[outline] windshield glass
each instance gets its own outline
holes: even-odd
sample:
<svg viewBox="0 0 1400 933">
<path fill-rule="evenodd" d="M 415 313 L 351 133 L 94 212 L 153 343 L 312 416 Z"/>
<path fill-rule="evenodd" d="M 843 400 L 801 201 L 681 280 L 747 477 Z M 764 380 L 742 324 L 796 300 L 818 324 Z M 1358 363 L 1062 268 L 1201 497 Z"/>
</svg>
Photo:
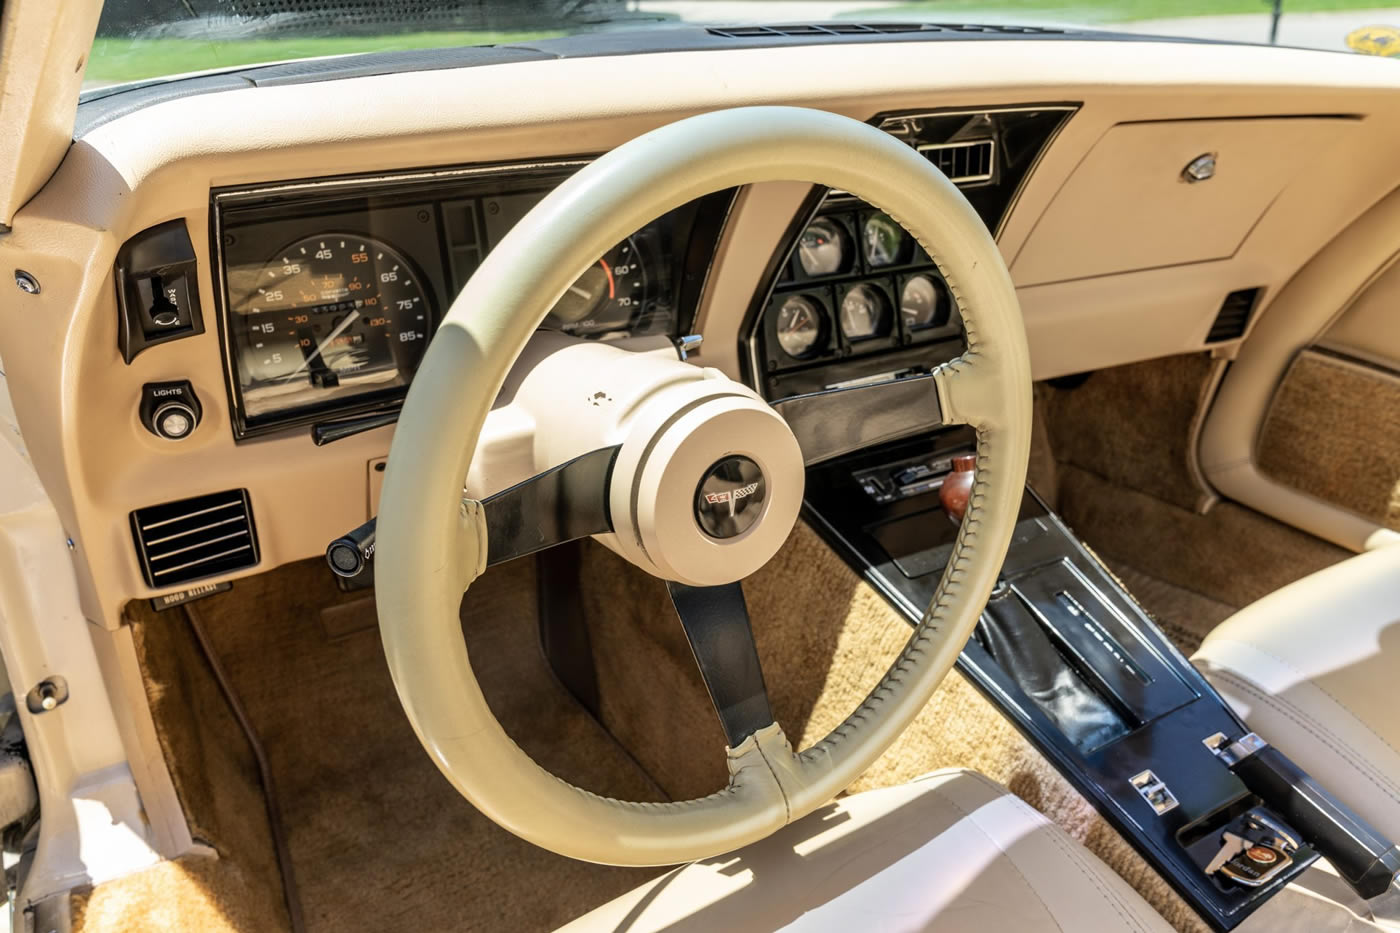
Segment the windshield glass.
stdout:
<svg viewBox="0 0 1400 933">
<path fill-rule="evenodd" d="M 1400 55 L 1400 10 L 1379 10 L 1377 0 L 106 0 L 85 77 L 88 88 L 158 77 L 248 65 L 363 52 L 515 43 L 601 30 L 636 30 L 688 24 L 719 25 L 833 22 L 927 22 L 1075 26 L 1153 34 Z"/>
</svg>

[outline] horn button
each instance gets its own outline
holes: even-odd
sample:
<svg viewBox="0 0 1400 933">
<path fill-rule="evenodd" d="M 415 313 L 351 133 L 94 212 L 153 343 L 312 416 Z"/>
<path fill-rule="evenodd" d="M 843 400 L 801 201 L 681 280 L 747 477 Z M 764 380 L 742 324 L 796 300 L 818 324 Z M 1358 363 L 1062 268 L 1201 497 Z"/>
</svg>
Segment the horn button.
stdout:
<svg viewBox="0 0 1400 933">
<path fill-rule="evenodd" d="M 615 532 L 608 544 L 625 557 L 656 576 L 694 586 L 713 586 L 737 581 L 760 569 L 785 542 L 800 512 L 805 477 L 801 450 L 787 423 L 750 390 L 721 377 L 713 376 L 652 396 L 633 419 L 615 464 L 609 497 Z"/>
<path fill-rule="evenodd" d="M 713 464 L 702 478 L 696 491 L 695 506 L 696 519 L 703 531 L 712 537 L 720 539 L 732 538 L 745 532 L 759 519 L 767 492 L 765 476 L 757 463 L 745 456 L 728 456 Z"/>
</svg>

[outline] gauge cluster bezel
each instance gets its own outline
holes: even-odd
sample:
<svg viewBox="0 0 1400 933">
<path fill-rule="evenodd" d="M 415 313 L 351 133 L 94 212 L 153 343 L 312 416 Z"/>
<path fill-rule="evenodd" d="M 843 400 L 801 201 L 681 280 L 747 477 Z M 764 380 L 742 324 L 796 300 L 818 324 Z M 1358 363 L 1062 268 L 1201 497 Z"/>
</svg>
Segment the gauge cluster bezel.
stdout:
<svg viewBox="0 0 1400 933">
<path fill-rule="evenodd" d="M 235 333 L 235 298 L 230 295 L 231 270 L 237 263 L 251 268 L 260 249 L 265 263 L 277 250 L 311 232 L 342 231 L 380 240 L 410 261 L 423 284 L 433 330 L 465 281 L 502 234 L 539 199 L 590 160 L 584 157 L 316 179 L 211 190 L 210 232 L 216 318 L 234 439 L 240 442 L 269 433 L 393 413 L 401 406 L 413 372 L 398 372 L 401 384 L 339 398 L 326 398 L 262 415 L 250 414 L 243 395 L 250 378 L 239 370 L 238 349 L 245 336 Z M 691 326 L 718 237 L 733 202 L 733 190 L 704 197 L 650 222 L 626 241 L 643 236 L 656 253 L 643 300 L 624 322 L 614 315 L 591 328 L 549 323 L 581 336 L 607 339 L 635 332 L 677 334 Z M 254 244 L 239 242 L 243 234 L 253 234 Z"/>
<path fill-rule="evenodd" d="M 768 400 L 923 371 L 956 357 L 966 347 L 960 312 L 952 292 L 933 262 L 915 242 L 906 260 L 878 266 L 870 263 L 863 236 L 866 220 L 885 211 L 845 192 L 814 186 L 769 260 L 739 332 L 739 359 L 744 378 Z M 878 113 L 868 122 L 911 146 L 942 168 L 938 159 L 926 154 L 966 143 L 986 143 L 991 170 L 955 182 L 996 238 L 1040 159 L 1080 105 L 1069 101 L 987 107 L 900 110 Z M 795 358 L 782 351 L 775 330 L 776 309 L 793 293 L 811 295 L 826 311 L 830 338 L 821 351 Z M 810 222 L 836 216 L 850 233 L 853 259 L 840 273 L 808 276 L 798 262 L 797 247 Z M 889 333 L 865 340 L 849 340 L 839 325 L 839 302 L 854 285 L 872 282 L 889 297 L 894 319 Z M 948 313 L 929 326 L 911 327 L 900 309 L 903 288 L 917 275 L 929 275 Z"/>
</svg>

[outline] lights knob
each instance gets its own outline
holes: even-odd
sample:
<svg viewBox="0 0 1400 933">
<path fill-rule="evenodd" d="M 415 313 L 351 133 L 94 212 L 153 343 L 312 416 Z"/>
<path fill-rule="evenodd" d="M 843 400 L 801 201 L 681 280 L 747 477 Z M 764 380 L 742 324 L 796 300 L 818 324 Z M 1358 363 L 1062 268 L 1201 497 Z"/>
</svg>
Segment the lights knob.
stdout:
<svg viewBox="0 0 1400 933">
<path fill-rule="evenodd" d="M 144 386 L 138 413 L 142 423 L 149 432 L 162 439 L 175 441 L 184 440 L 194 432 L 202 417 L 202 407 L 190 383 L 185 380 L 171 382 L 149 383 Z"/>
</svg>

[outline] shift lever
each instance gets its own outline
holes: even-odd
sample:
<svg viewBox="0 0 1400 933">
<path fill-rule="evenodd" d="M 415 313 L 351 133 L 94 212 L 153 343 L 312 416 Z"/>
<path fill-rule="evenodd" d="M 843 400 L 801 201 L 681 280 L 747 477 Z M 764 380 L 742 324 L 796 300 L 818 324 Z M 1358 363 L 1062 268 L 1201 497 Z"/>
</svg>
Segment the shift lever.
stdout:
<svg viewBox="0 0 1400 933">
<path fill-rule="evenodd" d="M 1331 862 L 1341 876 L 1360 896 L 1369 899 L 1385 894 L 1400 871 L 1400 854 L 1393 844 L 1318 784 L 1315 780 L 1279 751 L 1253 732 L 1231 742 L 1222 732 L 1203 740 L 1205 745 L 1268 807 L 1285 818 L 1314 849 Z"/>
<path fill-rule="evenodd" d="M 945 476 L 939 492 L 940 504 L 950 520 L 956 524 L 961 524 L 967 509 L 975 476 L 976 456 L 971 454 L 963 454 L 952 457 L 952 471 Z"/>
</svg>

